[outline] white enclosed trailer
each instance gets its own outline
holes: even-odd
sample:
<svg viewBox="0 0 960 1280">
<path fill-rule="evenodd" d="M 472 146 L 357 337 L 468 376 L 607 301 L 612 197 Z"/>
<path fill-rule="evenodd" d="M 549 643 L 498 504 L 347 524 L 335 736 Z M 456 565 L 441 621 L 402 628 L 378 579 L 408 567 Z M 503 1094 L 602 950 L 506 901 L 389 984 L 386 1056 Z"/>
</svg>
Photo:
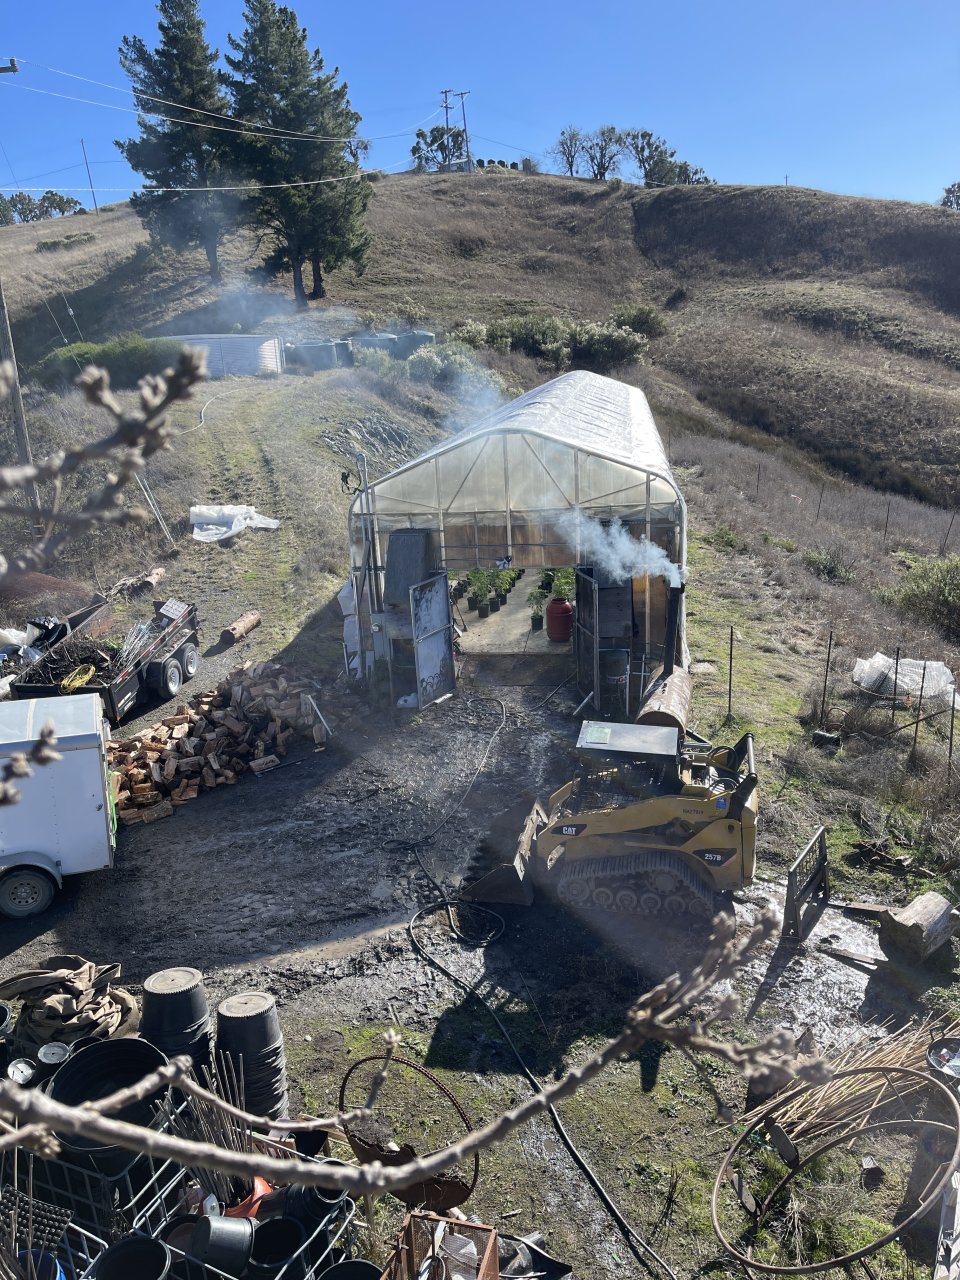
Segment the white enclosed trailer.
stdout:
<svg viewBox="0 0 960 1280">
<path fill-rule="evenodd" d="M 0 913 L 17 918 L 36 914 L 50 905 L 65 876 L 113 866 L 115 828 L 106 751 L 109 730 L 98 693 L 0 703 L 0 767 L 15 754 L 29 752 L 45 722 L 53 722 L 61 760 L 32 768 L 31 777 L 16 779 L 21 798 L 18 803 L 0 806 Z"/>
</svg>

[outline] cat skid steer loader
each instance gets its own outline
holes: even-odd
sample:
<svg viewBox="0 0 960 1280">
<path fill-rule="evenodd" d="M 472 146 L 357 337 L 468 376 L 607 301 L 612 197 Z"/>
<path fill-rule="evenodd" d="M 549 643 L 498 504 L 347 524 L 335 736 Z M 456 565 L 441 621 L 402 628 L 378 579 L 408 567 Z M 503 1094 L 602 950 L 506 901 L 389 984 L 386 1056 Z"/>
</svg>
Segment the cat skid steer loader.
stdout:
<svg viewBox="0 0 960 1280">
<path fill-rule="evenodd" d="M 713 916 L 718 896 L 746 887 L 754 877 L 758 801 L 752 734 L 746 734 L 733 746 L 717 747 L 685 728 L 692 692 L 691 678 L 668 658 L 666 667 L 651 684 L 634 723 L 584 721 L 575 747 L 580 763 L 577 774 L 542 804 L 535 802 L 509 855 L 493 833 L 485 851 L 499 864 L 460 888 L 463 896 L 473 901 L 530 905 L 534 886 L 572 907 L 594 907 L 625 914 Z"/>
</svg>

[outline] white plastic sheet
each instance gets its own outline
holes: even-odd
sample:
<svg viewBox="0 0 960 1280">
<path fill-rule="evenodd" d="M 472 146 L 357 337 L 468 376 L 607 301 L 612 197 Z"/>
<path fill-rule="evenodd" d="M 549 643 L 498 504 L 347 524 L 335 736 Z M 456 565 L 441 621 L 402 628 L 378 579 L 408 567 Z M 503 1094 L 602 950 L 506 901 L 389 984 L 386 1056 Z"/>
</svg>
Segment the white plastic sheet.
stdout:
<svg viewBox="0 0 960 1280">
<path fill-rule="evenodd" d="M 878 652 L 868 659 L 858 659 L 855 664 L 852 677 L 854 684 L 867 692 L 886 697 L 893 697 L 895 685 L 898 700 L 906 699 L 917 700 L 923 685 L 923 706 L 925 711 L 948 710 L 954 702 L 960 710 L 960 699 L 957 695 L 955 677 L 944 663 L 900 657 L 898 665 L 895 659 Z"/>
<path fill-rule="evenodd" d="M 193 529 L 193 536 L 195 540 L 210 542 L 234 536 L 246 528 L 278 529 L 280 520 L 260 515 L 251 505 L 197 505 L 190 508 L 189 518 Z"/>
</svg>

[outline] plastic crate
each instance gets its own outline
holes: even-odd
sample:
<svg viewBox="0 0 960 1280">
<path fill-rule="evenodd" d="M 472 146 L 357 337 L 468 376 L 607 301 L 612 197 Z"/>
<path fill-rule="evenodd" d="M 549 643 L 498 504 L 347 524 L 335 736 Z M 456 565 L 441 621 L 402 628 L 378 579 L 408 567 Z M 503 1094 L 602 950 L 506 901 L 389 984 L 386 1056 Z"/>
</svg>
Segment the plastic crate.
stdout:
<svg viewBox="0 0 960 1280">
<path fill-rule="evenodd" d="M 433 1243 L 438 1226 L 444 1226 L 447 1231 L 472 1241 L 477 1251 L 476 1280 L 500 1280 L 497 1230 L 492 1227 L 425 1213 L 414 1213 L 406 1217 L 393 1253 L 382 1274 L 381 1280 L 418 1280 L 421 1270 L 433 1251 Z M 439 1256 L 443 1257 L 442 1238 Z M 444 1275 L 446 1271 L 440 1270 L 437 1274 Z"/>
<path fill-rule="evenodd" d="M 172 1161 L 161 1161 L 147 1154 L 131 1155 L 128 1163 L 117 1174 L 109 1175 L 61 1157 L 55 1160 L 46 1160 L 20 1148 L 15 1154 L 6 1156 L 4 1171 L 6 1182 L 32 1194 L 39 1199 L 68 1211 L 74 1224 L 96 1237 L 113 1240 L 133 1229 L 152 1230 L 154 1221 L 160 1226 L 166 1215 L 164 1207 L 179 1190 L 183 1169 Z M 163 1132 L 169 1126 L 166 1115 L 160 1111 L 153 1127 Z"/>
<path fill-rule="evenodd" d="M 356 1213 L 356 1204 L 346 1197 L 342 1204 L 325 1220 L 320 1223 L 297 1252 L 276 1275 L 276 1280 L 314 1280 L 331 1265 L 334 1253 L 349 1254 L 353 1244 L 351 1225 Z M 192 1178 L 189 1169 L 180 1169 L 177 1184 L 172 1192 L 158 1193 L 155 1201 L 142 1207 L 144 1225 L 139 1228 L 156 1237 L 174 1212 Z M 257 1135 L 255 1142 L 258 1151 L 282 1159 L 300 1159 L 319 1164 L 323 1161 L 303 1156 L 283 1145 Z M 234 1276 L 206 1264 L 188 1254 L 183 1255 L 206 1280 L 237 1280 Z M 315 1252 L 318 1243 L 326 1233 L 331 1237 L 321 1252 Z"/>
<path fill-rule="evenodd" d="M 106 1245 L 104 1241 L 70 1222 L 68 1213 L 8 1186 L 3 1187 L 0 1197 L 0 1213 L 4 1217 L 7 1233 L 13 1234 L 14 1201 L 16 1201 L 17 1228 L 16 1233 L 18 1246 L 23 1248 L 32 1247 L 55 1255 L 68 1280 L 79 1280 L 90 1273 Z"/>
</svg>

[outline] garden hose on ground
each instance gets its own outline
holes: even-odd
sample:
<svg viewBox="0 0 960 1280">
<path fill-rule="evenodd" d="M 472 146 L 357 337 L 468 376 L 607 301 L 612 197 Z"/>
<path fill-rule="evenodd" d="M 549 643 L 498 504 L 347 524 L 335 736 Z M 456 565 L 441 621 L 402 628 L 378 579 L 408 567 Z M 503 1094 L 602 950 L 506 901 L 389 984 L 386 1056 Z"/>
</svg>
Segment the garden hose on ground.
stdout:
<svg viewBox="0 0 960 1280">
<path fill-rule="evenodd" d="M 527 1064 L 498 1013 L 473 984 L 458 976 L 433 954 L 417 938 L 416 927 L 422 917 L 436 910 L 445 910 L 454 936 L 465 945 L 478 948 L 487 946 L 501 937 L 507 927 L 504 918 L 491 909 L 474 903 L 462 903 L 450 897 L 424 863 L 419 848 L 429 843 L 460 809 L 476 783 L 496 740 L 506 726 L 507 712 L 505 703 L 498 697 L 475 696 L 467 704 L 483 701 L 496 703 L 500 711 L 500 721 L 488 741 L 474 774 L 457 802 L 431 831 L 417 841 L 391 840 L 390 845 L 412 851 L 423 873 L 440 896 L 437 901 L 417 910 L 408 922 L 408 930 L 415 952 L 465 992 L 476 999 L 494 1022 L 512 1052 L 525 1079 L 536 1093 L 542 1092 L 542 1085 Z M 678 1280 L 676 1273 L 627 1220 L 571 1138 L 553 1104 L 546 1108 L 558 1135 L 575 1163 L 592 1187 L 606 1211 L 617 1225 L 638 1261 L 647 1266 L 651 1260 L 662 1269 L 671 1280 Z M 480 938 L 469 937 L 458 927 L 453 918 L 453 908 L 461 905 L 490 918 L 492 923 L 489 933 Z"/>
</svg>

